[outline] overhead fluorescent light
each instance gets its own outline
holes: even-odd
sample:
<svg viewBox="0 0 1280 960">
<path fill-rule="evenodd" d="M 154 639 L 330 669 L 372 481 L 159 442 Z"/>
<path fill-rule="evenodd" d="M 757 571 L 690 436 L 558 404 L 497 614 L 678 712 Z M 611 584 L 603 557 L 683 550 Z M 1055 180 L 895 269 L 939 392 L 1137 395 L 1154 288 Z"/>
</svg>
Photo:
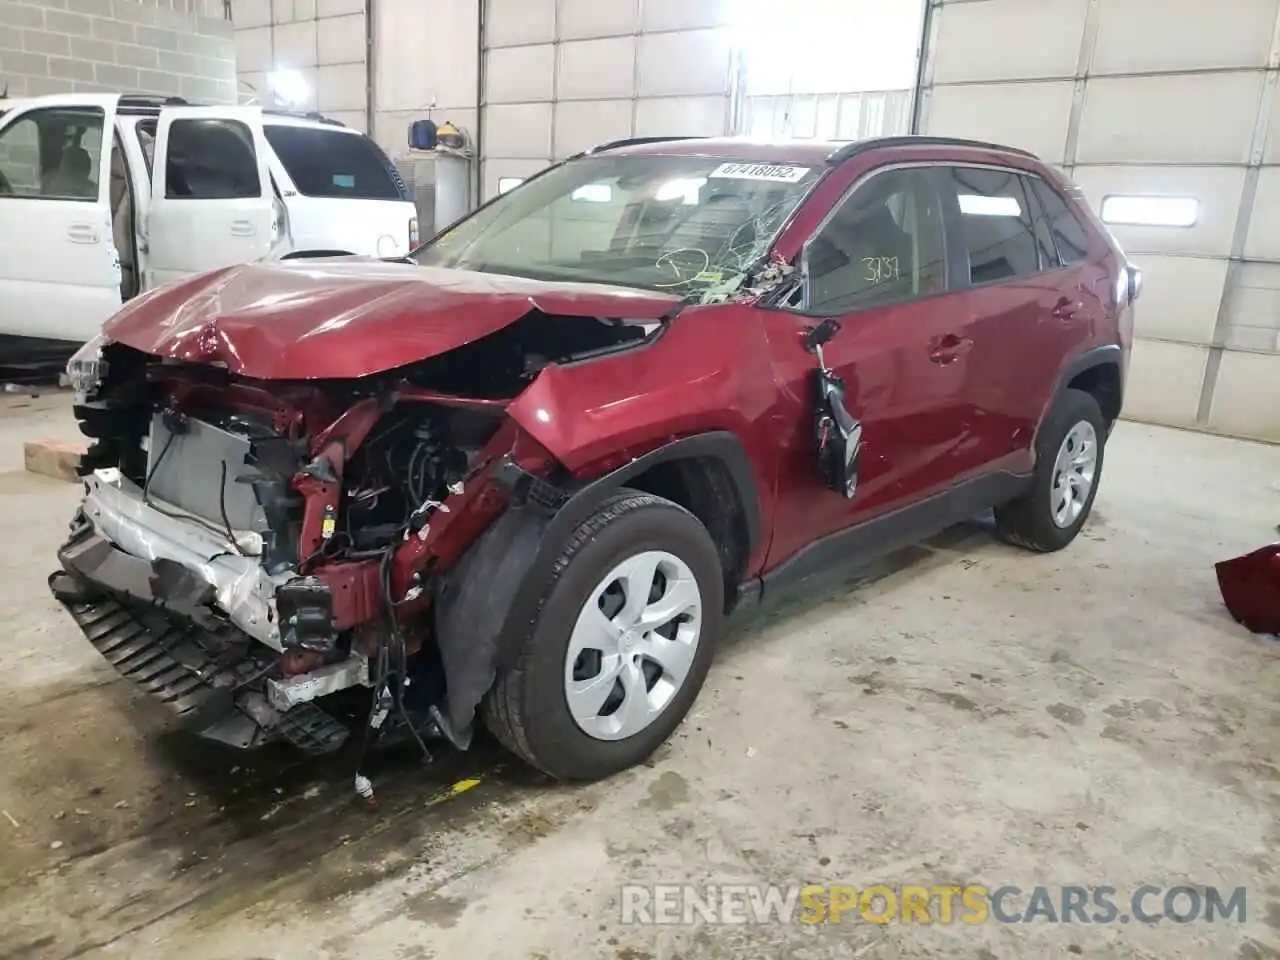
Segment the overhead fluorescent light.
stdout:
<svg viewBox="0 0 1280 960">
<path fill-rule="evenodd" d="M 1100 212 L 1102 220 L 1107 224 L 1116 225 L 1178 227 L 1192 227 L 1198 220 L 1199 201 L 1191 197 L 1161 196 L 1137 196 L 1114 195 L 1103 198 Z"/>
<path fill-rule="evenodd" d="M 299 107 L 304 105 L 311 96 L 310 86 L 305 77 L 297 70 L 284 67 L 277 67 L 268 75 L 268 88 L 270 92 L 283 107 Z"/>
<path fill-rule="evenodd" d="M 523 182 L 523 178 L 511 177 L 503 177 L 498 179 L 498 190 L 499 194 L 503 194 L 517 187 Z"/>
<path fill-rule="evenodd" d="M 972 195 L 960 194 L 958 197 L 961 213 L 965 215 L 982 216 L 1021 217 L 1022 209 L 1016 198 L 1012 197 Z"/>
</svg>

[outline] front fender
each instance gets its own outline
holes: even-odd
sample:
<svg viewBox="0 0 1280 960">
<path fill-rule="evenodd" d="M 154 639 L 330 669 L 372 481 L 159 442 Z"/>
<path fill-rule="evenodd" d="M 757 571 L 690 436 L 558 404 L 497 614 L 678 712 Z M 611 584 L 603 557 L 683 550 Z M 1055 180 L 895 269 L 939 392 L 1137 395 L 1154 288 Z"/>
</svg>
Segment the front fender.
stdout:
<svg viewBox="0 0 1280 960">
<path fill-rule="evenodd" d="M 595 476 L 609 471 L 677 437 L 723 430 L 744 436 L 750 428 L 743 401 L 745 370 L 752 366 L 744 355 L 736 365 L 728 358 L 711 358 L 702 363 L 694 361 L 700 343 L 686 330 L 672 328 L 649 345 L 603 357 L 544 368 L 531 385 L 508 406 L 507 414 L 575 476 Z M 696 330 L 692 315 L 686 327 Z"/>
</svg>

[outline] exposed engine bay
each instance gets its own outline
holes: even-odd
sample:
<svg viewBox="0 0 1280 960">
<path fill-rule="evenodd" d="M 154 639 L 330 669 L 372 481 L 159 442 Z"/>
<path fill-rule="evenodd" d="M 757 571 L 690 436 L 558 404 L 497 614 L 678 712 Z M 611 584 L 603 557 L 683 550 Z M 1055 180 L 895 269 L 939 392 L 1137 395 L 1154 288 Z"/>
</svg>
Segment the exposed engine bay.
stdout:
<svg viewBox="0 0 1280 960">
<path fill-rule="evenodd" d="M 436 641 L 434 612 L 449 570 L 493 521 L 514 505 L 553 510 L 569 479 L 550 455 L 508 416 L 507 408 L 550 364 L 563 365 L 645 344 L 662 325 L 545 314 L 535 309 L 508 326 L 440 356 L 357 380 L 254 381 L 213 365 L 155 357 L 120 343 L 104 343 L 74 409 L 91 446 L 81 465 L 86 494 L 49 584 L 95 646 L 118 670 L 172 706 L 199 734 L 242 748 L 282 739 L 310 752 L 329 752 L 360 731 L 366 747 L 376 740 L 442 738 L 467 747 L 476 697 L 450 700 L 450 669 Z"/>
</svg>

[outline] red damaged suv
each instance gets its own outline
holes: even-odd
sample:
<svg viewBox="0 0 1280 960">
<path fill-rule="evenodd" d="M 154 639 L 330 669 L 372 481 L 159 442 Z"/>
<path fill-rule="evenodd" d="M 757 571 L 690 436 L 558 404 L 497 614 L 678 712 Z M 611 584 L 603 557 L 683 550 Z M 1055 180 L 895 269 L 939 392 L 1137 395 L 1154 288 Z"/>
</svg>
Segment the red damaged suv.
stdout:
<svg viewBox="0 0 1280 960">
<path fill-rule="evenodd" d="M 554 166 L 491 202 L 401 260 L 342 258 L 233 266 L 175 283 L 131 301 L 71 363 L 78 421 L 92 442 L 82 467 L 85 495 L 49 585 L 96 648 L 124 675 L 181 713 L 196 733 L 244 748 L 282 739 L 312 753 L 409 737 L 468 746 L 477 719 L 527 762 L 559 778 L 597 779 L 641 761 L 675 730 L 702 686 L 726 613 L 789 582 L 896 548 L 993 507 L 1001 537 L 1039 552 L 1064 548 L 1086 521 L 1100 481 L 1106 439 L 1120 411 L 1139 274 L 1061 174 L 1021 151 L 954 139 L 906 137 L 842 145 L 753 143 L 727 139 L 635 140 L 606 145 Z"/>
</svg>

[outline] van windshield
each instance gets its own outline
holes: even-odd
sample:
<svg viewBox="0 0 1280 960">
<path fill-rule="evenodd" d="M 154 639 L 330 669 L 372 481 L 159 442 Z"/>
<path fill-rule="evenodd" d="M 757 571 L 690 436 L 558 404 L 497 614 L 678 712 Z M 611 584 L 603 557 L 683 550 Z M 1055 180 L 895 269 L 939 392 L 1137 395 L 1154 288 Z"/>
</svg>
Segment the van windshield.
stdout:
<svg viewBox="0 0 1280 960">
<path fill-rule="evenodd" d="M 391 162 L 376 144 L 368 137 L 348 131 L 267 123 L 264 134 L 301 195 L 311 197 L 375 200 L 407 201 L 411 199 L 400 177 Z"/>
<path fill-rule="evenodd" d="M 506 193 L 410 255 L 419 263 L 540 279 L 603 283 L 671 291 L 696 302 L 712 302 L 731 295 L 768 250 L 788 217 L 821 174 L 820 168 L 699 156 L 607 156 L 581 158 L 555 167 Z"/>
</svg>

